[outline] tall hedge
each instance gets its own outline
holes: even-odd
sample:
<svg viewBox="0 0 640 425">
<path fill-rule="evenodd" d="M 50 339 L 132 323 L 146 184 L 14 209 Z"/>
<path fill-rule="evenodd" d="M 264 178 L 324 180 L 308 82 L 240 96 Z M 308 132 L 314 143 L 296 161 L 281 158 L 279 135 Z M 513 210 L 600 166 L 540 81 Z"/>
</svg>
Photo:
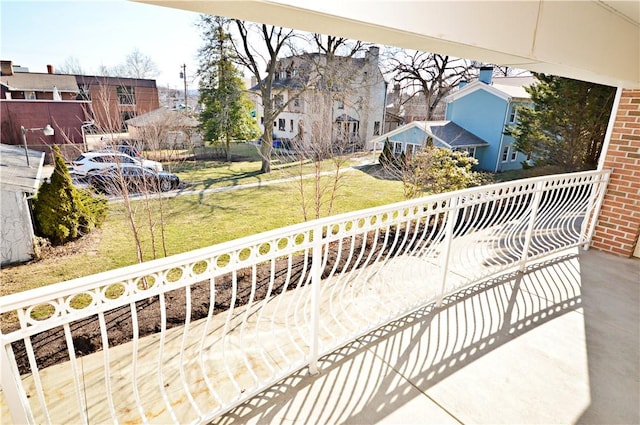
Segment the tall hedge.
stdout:
<svg viewBox="0 0 640 425">
<path fill-rule="evenodd" d="M 33 204 L 35 224 L 35 229 L 37 234 L 50 240 L 52 244 L 59 245 L 78 238 L 87 233 L 93 228 L 102 224 L 106 215 L 106 200 L 95 196 L 86 191 L 77 190 L 72 182 L 68 169 L 63 159 L 58 146 L 54 146 L 54 157 L 55 161 L 54 170 L 49 182 L 43 183 L 38 192 Z"/>
</svg>

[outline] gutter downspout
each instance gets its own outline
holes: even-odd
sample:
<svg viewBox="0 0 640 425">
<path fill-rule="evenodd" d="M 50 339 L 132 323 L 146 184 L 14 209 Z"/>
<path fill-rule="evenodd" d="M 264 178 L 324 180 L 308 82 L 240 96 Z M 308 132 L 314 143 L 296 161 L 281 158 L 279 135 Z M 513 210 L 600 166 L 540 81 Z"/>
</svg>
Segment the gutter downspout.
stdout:
<svg viewBox="0 0 640 425">
<path fill-rule="evenodd" d="M 501 158 L 503 148 L 504 130 L 504 129 L 506 125 L 506 120 L 508 116 L 512 100 L 510 96 L 507 101 L 507 105 L 503 122 L 500 140 L 499 148 L 494 173 L 497 173 L 498 171 L 499 166 Z"/>
</svg>

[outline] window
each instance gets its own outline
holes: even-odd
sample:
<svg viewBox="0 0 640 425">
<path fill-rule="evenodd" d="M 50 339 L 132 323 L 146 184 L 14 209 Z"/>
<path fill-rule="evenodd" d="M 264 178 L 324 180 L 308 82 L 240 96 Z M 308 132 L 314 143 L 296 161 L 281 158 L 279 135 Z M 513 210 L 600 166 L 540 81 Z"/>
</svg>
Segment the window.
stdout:
<svg viewBox="0 0 640 425">
<path fill-rule="evenodd" d="M 290 120 L 290 130 L 288 131 L 293 132 L 294 130 L 294 120 Z"/>
<path fill-rule="evenodd" d="M 416 145 L 412 144 L 407 144 L 406 148 L 405 149 L 405 154 L 408 159 L 414 155 L 414 151 L 416 147 Z"/>
<path fill-rule="evenodd" d="M 402 152 L 402 142 L 393 142 L 394 144 L 394 152 L 393 150 L 394 155 L 400 155 Z"/>
<path fill-rule="evenodd" d="M 275 129 L 277 127 L 277 123 L 278 122 L 274 121 L 273 126 Z"/>
<path fill-rule="evenodd" d="M 260 119 L 260 124 L 263 125 L 264 125 L 264 116 L 261 116 Z"/>
<path fill-rule="evenodd" d="M 513 162 L 517 160 L 517 156 L 518 154 L 517 150 L 513 149 L 511 152 L 511 156 L 510 158 L 511 162 Z"/>
<path fill-rule="evenodd" d="M 36 93 L 33 91 L 25 91 L 25 99 L 31 100 L 35 100 L 36 98 Z"/>
<path fill-rule="evenodd" d="M 508 121 L 506 122 L 511 123 L 515 123 L 517 118 L 517 112 L 516 105 L 514 104 L 510 104 L 509 108 Z"/>
<path fill-rule="evenodd" d="M 284 119 L 278 119 L 278 129 L 281 131 L 285 131 L 286 129 L 286 120 Z"/>
<path fill-rule="evenodd" d="M 462 152 L 466 152 L 469 157 L 475 157 L 475 153 L 476 149 L 475 147 L 465 147 L 461 148 L 457 148 L 454 150 Z"/>
<path fill-rule="evenodd" d="M 274 95 L 274 106 L 275 108 L 279 108 L 283 106 L 284 102 L 284 96 L 281 94 L 276 94 L 278 95 Z"/>
<path fill-rule="evenodd" d="M 300 106 L 300 102 L 299 98 L 295 98 L 293 101 L 293 105 L 294 107 L 298 107 Z"/>
<path fill-rule="evenodd" d="M 120 105 L 135 105 L 135 94 L 134 87 L 128 86 L 118 86 L 117 89 L 118 100 Z"/>
<path fill-rule="evenodd" d="M 379 121 L 375 121 L 374 124 L 373 135 L 380 135 L 380 123 Z"/>
<path fill-rule="evenodd" d="M 344 109 L 344 101 L 342 100 L 338 100 L 337 103 L 337 109 Z"/>
<path fill-rule="evenodd" d="M 76 95 L 76 100 L 91 100 L 90 90 L 88 86 L 84 85 L 80 85 L 79 88 L 79 92 L 77 96 Z"/>
<path fill-rule="evenodd" d="M 287 71 L 284 70 L 280 71 L 278 75 L 278 79 L 285 79 L 286 77 L 286 72 Z"/>
<path fill-rule="evenodd" d="M 508 145 L 503 148 L 501 160 L 503 161 L 501 162 L 507 162 L 508 158 L 509 158 L 510 146 Z"/>
</svg>

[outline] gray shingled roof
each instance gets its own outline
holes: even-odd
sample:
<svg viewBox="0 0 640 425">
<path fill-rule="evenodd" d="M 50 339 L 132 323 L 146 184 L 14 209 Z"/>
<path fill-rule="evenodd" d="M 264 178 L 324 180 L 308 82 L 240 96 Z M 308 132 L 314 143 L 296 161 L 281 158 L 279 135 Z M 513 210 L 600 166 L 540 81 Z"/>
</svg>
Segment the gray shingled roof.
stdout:
<svg viewBox="0 0 640 425">
<path fill-rule="evenodd" d="M 79 91 L 75 76 L 62 74 L 34 73 L 15 73 L 10 76 L 1 76 L 0 81 L 12 90 L 29 91 L 39 91 L 43 92 L 52 91 L 54 86 L 61 92 L 67 92 L 78 93 Z"/>
<path fill-rule="evenodd" d="M 453 147 L 489 146 L 489 144 L 484 140 L 454 123 L 450 121 L 435 121 L 431 122 L 424 122 L 430 132 L 436 137 Z"/>
<path fill-rule="evenodd" d="M 40 186 L 42 165 L 44 161 L 44 153 L 39 151 L 27 150 L 29 157 L 30 168 L 27 163 L 24 147 L 19 146 L 0 144 L 0 186 L 3 190 L 28 192 L 35 193 Z"/>
</svg>

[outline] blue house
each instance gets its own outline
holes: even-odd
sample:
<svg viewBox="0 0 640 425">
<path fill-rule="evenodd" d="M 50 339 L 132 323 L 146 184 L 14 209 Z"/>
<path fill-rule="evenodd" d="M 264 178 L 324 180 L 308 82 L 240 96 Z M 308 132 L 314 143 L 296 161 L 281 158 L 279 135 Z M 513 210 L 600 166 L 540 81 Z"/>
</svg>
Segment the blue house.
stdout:
<svg viewBox="0 0 640 425">
<path fill-rule="evenodd" d="M 522 168 L 522 162 L 527 160 L 526 156 L 513 148 L 514 139 L 504 133 L 505 126 L 517 123 L 517 106 L 531 103 L 530 96 L 524 88 L 536 82 L 534 77 L 493 77 L 493 67 L 484 67 L 480 69 L 479 79 L 471 83 L 463 85 L 445 99 L 446 109 L 444 121 L 412 122 L 369 141 L 370 149 L 381 149 L 387 139 L 393 144 L 394 154 L 399 155 L 403 152 L 407 155 L 412 153 L 426 142 L 427 138 L 432 137 L 435 146 L 466 151 L 478 160 L 478 168 L 486 171 L 497 172 Z"/>
<path fill-rule="evenodd" d="M 388 139 L 391 144 L 393 153 L 398 156 L 403 153 L 407 156 L 412 155 L 428 143 L 427 142 L 430 138 L 434 146 L 446 148 L 453 150 L 464 151 L 468 152 L 470 156 L 476 156 L 476 150 L 488 147 L 488 143 L 480 138 L 451 121 L 413 121 L 405 125 L 399 127 L 392 131 L 372 139 L 369 143 L 370 148 L 374 150 L 381 150 Z"/>
</svg>

